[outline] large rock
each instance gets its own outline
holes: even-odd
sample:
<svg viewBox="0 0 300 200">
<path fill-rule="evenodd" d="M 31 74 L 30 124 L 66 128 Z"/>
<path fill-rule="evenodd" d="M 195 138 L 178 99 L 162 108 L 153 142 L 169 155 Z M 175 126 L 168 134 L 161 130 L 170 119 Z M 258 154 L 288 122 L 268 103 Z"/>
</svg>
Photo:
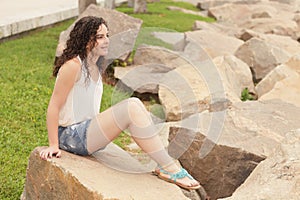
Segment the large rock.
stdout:
<svg viewBox="0 0 300 200">
<path fill-rule="evenodd" d="M 299 52 L 300 50 L 300 43 L 288 36 L 285 36 L 273 34 L 264 34 L 247 29 L 240 31 L 240 33 L 239 38 L 245 41 L 249 40 L 252 38 L 258 38 L 264 41 L 269 44 L 280 48 L 281 49 L 282 49 L 289 53 L 291 56 Z"/>
<path fill-rule="evenodd" d="M 249 20 L 243 23 L 239 23 L 240 27 L 247 29 L 250 29 L 254 31 L 262 33 L 275 34 L 280 35 L 289 36 L 295 39 L 298 39 L 299 33 L 298 34 L 299 30 L 297 23 L 291 19 L 286 19 L 279 17 L 273 18 L 257 18 Z"/>
<path fill-rule="evenodd" d="M 114 67 L 114 75 L 119 81 L 116 86 L 122 88 L 125 84 L 132 92 L 135 91 L 141 93 L 149 93 L 158 94 L 158 86 L 163 83 L 163 79 L 166 73 L 178 67 L 188 65 L 189 61 L 183 57 L 179 53 L 162 47 L 154 46 L 147 46 L 144 45 L 137 48 L 134 59 L 134 65 L 127 67 Z"/>
<path fill-rule="evenodd" d="M 246 88 L 250 91 L 254 93 L 255 93 L 254 84 L 252 80 L 252 76 L 250 68 L 246 63 L 232 55 L 227 55 L 229 56 L 222 56 L 214 58 L 213 61 L 215 64 L 217 68 L 220 73 L 221 78 L 224 85 L 225 90 L 227 99 L 228 99 L 232 102 L 237 102 L 241 101 L 241 95 L 242 91 Z"/>
<path fill-rule="evenodd" d="M 28 164 L 25 188 L 21 199 L 25 200 L 36 199 L 73 200 L 91 200 L 118 199 L 122 200 L 137 199 L 176 199 L 180 200 L 187 199 L 178 187 L 173 184 L 168 183 L 148 174 L 142 173 L 125 173 L 130 171 L 123 170 L 124 172 L 118 171 L 104 165 L 92 157 L 83 157 L 68 153 L 63 151 L 61 158 L 53 158 L 47 161 L 39 159 L 39 153 L 42 147 L 38 147 L 31 153 Z M 116 160 L 115 164 L 120 166 L 134 164 L 127 160 L 114 155 L 110 154 L 110 160 Z M 131 167 L 137 167 L 133 165 Z"/>
<path fill-rule="evenodd" d="M 175 121 L 183 119 L 193 114 L 207 110 L 213 111 L 226 109 L 232 102 L 240 102 L 241 93 L 246 87 L 252 92 L 254 92 L 254 86 L 250 69 L 248 65 L 234 56 L 230 55 L 231 56 L 222 56 L 214 58 L 212 63 L 208 62 L 203 62 L 198 65 L 200 66 L 190 64 L 175 69 L 165 74 L 162 81 L 159 85 L 159 97 L 161 104 L 165 107 L 166 119 L 169 121 Z"/>
<path fill-rule="evenodd" d="M 117 84 L 116 87 L 123 88 L 123 83 L 128 89 L 129 87 L 131 92 L 145 93 L 158 94 L 158 87 L 162 78 L 163 78 L 165 73 L 171 70 L 167 67 L 165 65 L 159 64 L 146 64 L 144 65 L 133 66 L 127 67 L 115 67 L 114 70 L 114 77 L 118 79 L 119 79 Z"/>
<path fill-rule="evenodd" d="M 239 33 L 241 30 L 237 25 L 233 24 L 227 24 L 216 22 L 208 22 L 196 20 L 194 23 L 193 28 L 193 30 L 205 30 L 209 31 L 216 32 L 227 35 L 227 36 L 236 37 Z"/>
<path fill-rule="evenodd" d="M 233 55 L 236 50 L 244 43 L 243 41 L 234 37 L 227 36 L 221 33 L 220 33 L 213 31 L 201 30 L 197 30 L 199 31 L 186 32 L 185 35 L 186 44 L 184 51 L 185 54 L 194 54 L 194 52 L 198 52 L 194 49 L 197 48 L 201 48 L 207 53 L 209 57 L 214 58 L 218 56 L 229 55 Z"/>
<path fill-rule="evenodd" d="M 215 18 L 218 22 L 223 22 L 236 24 L 240 24 L 250 19 L 251 19 L 252 12 L 251 8 L 247 5 L 243 4 L 234 4 L 228 3 L 226 4 L 214 7 L 208 9 L 208 16 Z"/>
<path fill-rule="evenodd" d="M 274 154 L 269 156 L 266 160 L 262 161 L 254 170 L 245 182 L 235 191 L 231 197 L 223 199 L 226 200 L 237 200 L 260 199 L 270 199 L 283 200 L 287 199 L 292 200 L 298 200 L 300 196 L 300 158 L 299 154 L 300 150 L 300 129 L 295 129 L 297 130 L 292 130 L 286 133 L 286 138 Z"/>
<path fill-rule="evenodd" d="M 250 66 L 252 70 L 254 78 L 257 82 L 263 78 L 272 70 L 278 65 L 283 63 L 287 61 L 291 55 L 286 51 L 276 46 L 272 45 L 265 41 L 259 38 L 254 37 L 249 40 L 242 45 L 238 49 L 235 53 L 235 56 L 242 60 Z"/>
<path fill-rule="evenodd" d="M 159 86 L 159 92 L 158 90 L 159 99 L 164 108 L 166 115 L 167 121 L 177 121 L 187 117 L 193 114 L 200 112 L 209 108 L 209 103 L 210 99 L 208 99 L 209 95 L 209 91 L 205 81 L 198 69 L 191 65 L 184 65 L 173 70 L 165 74 Z"/>
<path fill-rule="evenodd" d="M 300 91 L 299 87 L 300 79 L 300 54 L 297 54 L 292 57 L 285 63 L 277 67 L 273 70 L 256 86 L 256 90 L 260 100 L 262 101 L 272 99 L 281 99 L 282 101 L 290 103 L 300 107 L 300 97 L 299 93 Z"/>
<path fill-rule="evenodd" d="M 289 77 L 277 82 L 276 83 L 271 91 L 270 91 L 259 98 L 262 101 L 273 99 L 279 99 L 286 102 L 293 104 L 296 106 L 300 107 L 300 94 L 299 96 L 300 90 L 300 86 L 299 88 L 300 82 L 300 75 L 298 74 L 294 75 L 296 76 Z"/>
<path fill-rule="evenodd" d="M 178 32 L 152 32 L 152 34 L 154 37 L 159 39 L 171 45 L 172 46 L 172 50 L 182 49 L 182 46 L 184 42 L 184 33 Z"/>
<path fill-rule="evenodd" d="M 190 62 L 186 59 L 178 52 L 167 49 L 163 47 L 156 46 L 142 45 L 137 48 L 134 57 L 134 64 L 137 65 L 141 65 L 154 64 L 163 65 L 171 70 L 181 66 L 189 63 Z"/>
<path fill-rule="evenodd" d="M 243 183 L 259 163 L 266 158 L 270 157 L 275 153 L 277 153 L 280 146 L 288 136 L 285 134 L 290 130 L 296 130 L 299 126 L 298 119 L 300 116 L 300 108 L 291 105 L 281 101 L 275 101 L 257 102 L 250 101 L 233 104 L 226 112 L 205 112 L 193 115 L 185 119 L 180 123 L 170 129 L 170 140 L 169 151 L 174 157 L 178 158 L 183 166 L 191 171 L 192 175 L 199 180 L 206 189 L 208 195 L 214 199 L 229 196 Z M 292 155 L 289 159 L 293 159 Z M 270 172 L 264 171 L 269 174 Z"/>
<path fill-rule="evenodd" d="M 267 74 L 265 78 L 260 81 L 256 86 L 255 89 L 259 98 L 265 94 L 271 91 L 274 87 L 276 83 L 288 77 L 296 76 L 297 75 L 295 71 L 289 68 L 287 65 L 283 64 L 278 66 L 269 73 Z M 280 98 L 281 94 L 277 97 Z"/>
<path fill-rule="evenodd" d="M 138 35 L 142 22 L 140 19 L 134 18 L 118 11 L 104 8 L 91 4 L 78 18 L 67 30 L 63 31 L 60 35 L 59 43 L 56 52 L 56 56 L 60 56 L 65 46 L 65 44 L 69 36 L 71 30 L 79 19 L 86 16 L 94 16 L 103 17 L 107 21 L 111 37 L 110 38 L 110 45 L 108 55 L 106 56 L 109 62 L 114 59 L 124 56 L 128 55 L 133 49 L 137 35 Z M 121 20 L 115 20 L 117 19 L 123 19 Z"/>
</svg>

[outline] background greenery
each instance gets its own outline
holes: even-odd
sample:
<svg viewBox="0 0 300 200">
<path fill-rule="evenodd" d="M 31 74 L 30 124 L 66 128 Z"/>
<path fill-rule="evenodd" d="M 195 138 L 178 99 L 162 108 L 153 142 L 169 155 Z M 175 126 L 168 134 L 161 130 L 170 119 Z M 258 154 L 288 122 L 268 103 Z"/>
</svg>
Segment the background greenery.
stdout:
<svg viewBox="0 0 300 200">
<path fill-rule="evenodd" d="M 32 31 L 24 36 L 11 40 L 0 43 L 0 67 L 1 71 L 0 76 L 0 148 L 1 152 L 0 165 L 0 200 L 13 199 L 19 199 L 24 187 L 28 158 L 31 152 L 35 147 L 47 145 L 47 134 L 46 130 L 45 117 L 47 106 L 55 81 L 51 76 L 52 65 L 60 32 L 68 28 L 74 22 L 74 18 L 47 29 Z M 124 5 L 116 9 L 143 20 L 143 27 L 160 27 L 182 32 L 190 30 L 195 20 L 212 20 L 202 18 L 198 16 L 171 11 L 166 8 L 170 5 L 195 10 L 194 6 L 187 3 L 177 2 L 176 3 L 169 0 L 163 0 L 159 3 L 148 4 L 148 14 L 132 14 L 132 8 L 128 8 Z M 113 91 L 113 87 L 105 84 L 101 110 L 105 109 L 111 105 L 111 95 Z M 128 141 L 125 136 L 114 142 L 121 146 Z"/>
</svg>

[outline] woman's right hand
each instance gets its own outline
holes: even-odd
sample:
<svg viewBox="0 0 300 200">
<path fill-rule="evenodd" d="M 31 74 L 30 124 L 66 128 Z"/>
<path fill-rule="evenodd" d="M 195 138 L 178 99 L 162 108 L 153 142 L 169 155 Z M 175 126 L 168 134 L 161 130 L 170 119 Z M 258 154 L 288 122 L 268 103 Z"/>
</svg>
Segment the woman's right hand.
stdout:
<svg viewBox="0 0 300 200">
<path fill-rule="evenodd" d="M 61 151 L 58 147 L 54 146 L 51 146 L 46 148 L 42 150 L 41 150 L 40 154 L 40 158 L 44 160 L 47 160 L 49 158 L 51 159 L 54 154 L 57 158 L 61 157 Z"/>
</svg>

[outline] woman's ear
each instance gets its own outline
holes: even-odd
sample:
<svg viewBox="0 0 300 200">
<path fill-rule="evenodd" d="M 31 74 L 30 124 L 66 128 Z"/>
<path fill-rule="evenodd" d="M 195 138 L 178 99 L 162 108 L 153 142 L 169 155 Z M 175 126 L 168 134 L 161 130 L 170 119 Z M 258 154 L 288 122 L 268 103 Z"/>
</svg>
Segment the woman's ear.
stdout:
<svg viewBox="0 0 300 200">
<path fill-rule="evenodd" d="M 86 46 L 86 49 L 88 52 L 91 51 L 91 41 L 89 41 Z"/>
</svg>

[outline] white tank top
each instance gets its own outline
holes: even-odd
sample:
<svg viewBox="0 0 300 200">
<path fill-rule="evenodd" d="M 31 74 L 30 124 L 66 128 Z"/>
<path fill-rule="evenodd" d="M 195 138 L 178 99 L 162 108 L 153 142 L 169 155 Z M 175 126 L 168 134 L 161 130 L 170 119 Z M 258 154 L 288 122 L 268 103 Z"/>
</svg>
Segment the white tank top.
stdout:
<svg viewBox="0 0 300 200">
<path fill-rule="evenodd" d="M 70 91 L 67 98 L 65 103 L 60 111 L 59 116 L 59 126 L 67 126 L 87 120 L 92 118 L 96 116 L 100 111 L 100 107 L 103 91 L 103 87 L 101 75 L 96 83 L 91 77 L 87 82 L 85 81 L 86 77 L 86 69 L 83 65 L 81 60 L 78 55 L 77 59 L 78 58 L 81 63 L 81 73 L 80 80 L 78 80 Z"/>
</svg>

